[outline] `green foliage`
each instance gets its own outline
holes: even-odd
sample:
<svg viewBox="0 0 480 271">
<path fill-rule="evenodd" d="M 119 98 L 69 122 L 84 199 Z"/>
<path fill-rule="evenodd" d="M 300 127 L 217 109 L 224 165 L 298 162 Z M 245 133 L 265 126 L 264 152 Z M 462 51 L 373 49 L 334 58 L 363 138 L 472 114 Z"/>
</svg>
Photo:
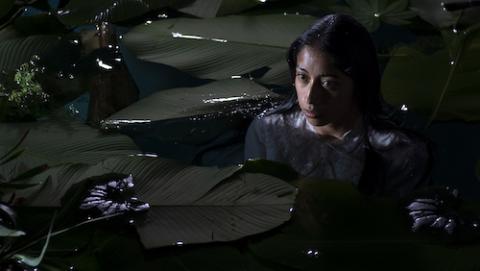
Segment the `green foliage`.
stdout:
<svg viewBox="0 0 480 271">
<path fill-rule="evenodd" d="M 408 10 L 409 2 L 408 0 L 346 0 L 347 6 L 336 6 L 331 8 L 336 12 L 350 15 L 354 17 L 367 28 L 368 31 L 373 32 L 379 28 L 381 22 L 396 25 L 404 25 L 410 23 L 409 19 L 411 19 L 417 15 L 412 11 Z"/>
<path fill-rule="evenodd" d="M 37 80 L 37 74 L 39 73 L 39 69 L 27 63 L 23 63 L 13 74 L 6 74 L 0 81 L 0 93 L 6 98 L 2 106 L 8 112 L 3 112 L 8 116 L 3 116 L 2 119 L 15 120 L 20 120 L 39 117 L 45 109 L 50 97 L 43 89 L 39 82 Z"/>
<path fill-rule="evenodd" d="M 288 67 L 284 59 L 285 53 L 291 42 L 310 25 L 314 22 L 315 18 L 310 16 L 282 15 L 274 15 L 248 16 L 231 16 L 208 19 L 193 19 L 185 18 L 157 21 L 149 25 L 141 25 L 134 28 L 125 36 L 124 43 L 138 58 L 149 61 L 169 65 L 198 77 L 220 80 L 252 73 L 253 78 L 262 83 L 285 85 L 290 82 Z M 254 72 L 262 69 L 266 70 L 256 76 Z"/>
</svg>

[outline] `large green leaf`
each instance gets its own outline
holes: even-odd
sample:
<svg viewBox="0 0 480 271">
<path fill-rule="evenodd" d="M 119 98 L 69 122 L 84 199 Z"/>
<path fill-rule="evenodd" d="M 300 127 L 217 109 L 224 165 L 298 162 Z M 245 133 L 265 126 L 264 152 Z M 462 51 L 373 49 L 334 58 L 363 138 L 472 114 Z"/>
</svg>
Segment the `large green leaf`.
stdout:
<svg viewBox="0 0 480 271">
<path fill-rule="evenodd" d="M 182 88 L 159 91 L 116 113 L 107 119 L 103 126 L 107 130 L 118 129 L 138 138 L 142 138 L 149 150 L 162 156 L 189 162 L 195 159 L 200 159 L 199 155 L 207 149 L 230 145 L 243 140 L 244 132 L 248 123 L 248 119 L 273 106 L 278 98 L 276 94 L 250 80 L 244 79 L 231 79 L 214 82 L 197 87 L 189 88 Z M 213 158 L 217 162 L 210 162 L 205 164 L 233 164 L 227 161 L 237 160 L 239 150 L 226 149 L 227 154 L 223 159 L 218 152 Z M 139 124 L 133 121 L 140 120 Z"/>
<path fill-rule="evenodd" d="M 429 55 L 424 54 L 412 48 L 406 47 L 400 47 L 393 51 L 392 57 L 385 68 L 382 84 L 383 93 L 387 101 L 398 106 L 406 105 L 408 109 L 430 116 L 431 120 L 437 119 L 442 120 L 458 119 L 473 121 L 480 119 L 480 113 L 478 103 L 480 98 L 478 90 L 480 83 L 478 79 L 479 66 L 476 60 L 480 53 L 480 31 L 472 31 L 470 35 L 452 52 L 446 49 L 441 50 Z"/>
<path fill-rule="evenodd" d="M 209 83 L 198 87 L 188 88 L 179 88 L 159 91 L 112 115 L 108 120 L 120 120 L 124 119 L 129 120 L 135 119 L 155 121 L 198 116 L 215 114 L 228 116 L 241 113 L 247 115 L 251 112 L 255 113 L 265 106 L 262 102 L 266 101 L 270 101 L 280 96 L 248 79 L 230 79 Z"/>
<path fill-rule="evenodd" d="M 98 23 L 106 21 L 114 23 L 123 21 L 140 16 L 150 11 L 174 4 L 182 5 L 180 4 L 188 1 L 182 0 L 104 0 L 96 1 L 95 4 L 80 0 L 71 0 L 65 7 L 57 12 L 61 21 L 67 25 L 72 26 L 78 26 L 84 24 Z"/>
<path fill-rule="evenodd" d="M 19 139 L 28 130 L 30 130 L 29 134 L 20 147 L 25 150 L 18 158 L 0 167 L 0 175 L 8 180 L 18 176 L 28 170 L 41 165 L 54 165 L 66 163 L 76 163 L 95 164 L 104 159 L 114 156 L 123 156 L 138 153 L 138 150 L 134 143 L 128 137 L 121 135 L 105 135 L 97 130 L 79 122 L 57 121 L 40 121 L 32 123 L 0 123 L 0 153 L 6 152 L 10 147 L 15 145 Z"/>
<path fill-rule="evenodd" d="M 57 36 L 45 36 L 40 35 L 36 36 L 31 36 L 24 38 L 8 39 L 10 40 L 2 41 L 0 43 L 0 70 L 10 70 L 17 69 L 22 63 L 29 62 L 33 55 L 41 56 L 46 53 L 53 48 L 58 44 L 59 40 Z"/>
<path fill-rule="evenodd" d="M 256 76 L 260 82 L 279 84 L 286 84 L 290 81 L 287 64 L 285 60 L 285 53 L 291 42 L 307 28 L 314 21 L 314 17 L 289 15 L 265 15 L 261 16 L 231 16 L 209 19 L 190 19 L 186 18 L 172 19 L 154 22 L 149 25 L 141 25 L 131 30 L 124 38 L 125 45 L 140 59 L 170 65 L 200 78 L 225 79 L 253 72 L 262 68 L 267 72 Z"/>
<path fill-rule="evenodd" d="M 262 3 L 261 1 L 257 0 L 196 0 L 189 5 L 185 7 L 178 9 L 179 11 L 200 17 L 205 18 L 210 18 L 232 14 L 240 12 L 256 6 Z"/>
<path fill-rule="evenodd" d="M 71 186 L 83 179 L 104 174 L 110 172 L 134 175 L 135 189 L 139 199 L 149 203 L 151 207 L 144 220 L 140 219 L 136 224 L 144 247 L 151 248 L 164 246 L 234 240 L 249 235 L 269 230 L 289 220 L 295 194 L 295 188 L 277 178 L 263 174 L 249 173 L 238 173 L 240 166 L 229 167 L 221 169 L 215 168 L 187 166 L 173 161 L 157 158 L 135 157 L 122 157 L 108 159 L 94 166 L 80 165 L 73 165 L 54 168 L 34 177 L 34 180 L 46 180 L 42 189 L 36 189 L 35 193 L 21 191 L 18 196 L 27 197 L 26 204 L 33 206 L 58 206 L 61 198 Z"/>
</svg>

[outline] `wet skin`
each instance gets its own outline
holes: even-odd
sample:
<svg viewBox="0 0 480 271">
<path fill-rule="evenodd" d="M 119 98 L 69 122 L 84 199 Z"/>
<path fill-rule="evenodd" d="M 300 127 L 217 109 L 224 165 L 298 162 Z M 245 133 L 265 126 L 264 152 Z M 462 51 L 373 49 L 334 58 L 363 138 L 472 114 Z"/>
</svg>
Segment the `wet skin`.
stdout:
<svg viewBox="0 0 480 271">
<path fill-rule="evenodd" d="M 298 98 L 298 103 L 308 122 L 313 126 L 316 133 L 320 135 L 341 139 L 346 132 L 352 129 L 359 120 L 361 115 L 356 101 L 354 95 L 354 84 L 352 79 L 334 65 L 331 57 L 327 54 L 313 47 L 306 46 L 297 54 L 297 65 L 295 73 L 295 86 Z"/>
</svg>

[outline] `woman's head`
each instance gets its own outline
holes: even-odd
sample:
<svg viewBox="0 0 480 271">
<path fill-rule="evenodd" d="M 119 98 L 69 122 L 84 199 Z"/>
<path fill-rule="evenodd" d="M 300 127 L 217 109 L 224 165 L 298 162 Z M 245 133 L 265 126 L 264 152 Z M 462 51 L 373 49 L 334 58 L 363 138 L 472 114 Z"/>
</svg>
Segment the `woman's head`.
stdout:
<svg viewBox="0 0 480 271">
<path fill-rule="evenodd" d="M 299 105 L 313 126 L 317 120 L 319 126 L 323 122 L 330 122 L 349 114 L 361 114 L 372 117 L 381 113 L 382 101 L 380 90 L 380 75 L 375 48 L 367 30 L 350 16 L 334 14 L 325 16 L 319 20 L 294 41 L 289 49 L 287 57 L 288 62 L 298 98 Z"/>
</svg>

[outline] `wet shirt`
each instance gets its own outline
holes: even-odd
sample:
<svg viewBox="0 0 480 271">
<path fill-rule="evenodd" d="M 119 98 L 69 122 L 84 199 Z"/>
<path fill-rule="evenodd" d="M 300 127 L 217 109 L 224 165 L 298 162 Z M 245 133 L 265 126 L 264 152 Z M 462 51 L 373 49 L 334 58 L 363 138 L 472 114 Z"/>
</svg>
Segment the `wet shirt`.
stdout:
<svg viewBox="0 0 480 271">
<path fill-rule="evenodd" d="M 254 120 L 247 131 L 245 146 L 245 159 L 258 158 L 281 162 L 289 165 L 301 175 L 322 178 L 343 180 L 358 184 L 363 170 L 365 158 L 364 135 L 361 127 L 357 127 L 346 133 L 341 140 L 322 137 L 314 132 L 314 127 L 310 125 L 302 112 L 297 110 L 269 115 Z"/>
</svg>

